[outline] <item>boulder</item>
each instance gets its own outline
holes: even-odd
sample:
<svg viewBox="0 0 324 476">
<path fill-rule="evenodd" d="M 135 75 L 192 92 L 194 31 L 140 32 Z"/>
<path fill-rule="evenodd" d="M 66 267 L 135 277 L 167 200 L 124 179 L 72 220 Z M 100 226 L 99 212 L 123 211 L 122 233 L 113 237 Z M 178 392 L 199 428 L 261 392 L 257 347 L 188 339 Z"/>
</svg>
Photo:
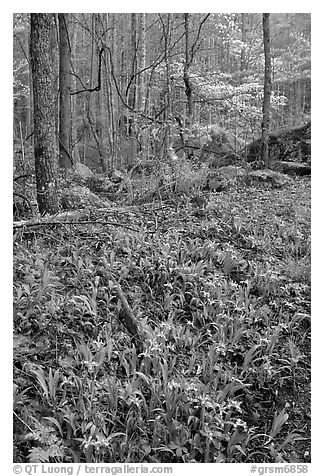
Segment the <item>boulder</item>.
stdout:
<svg viewBox="0 0 324 476">
<path fill-rule="evenodd" d="M 298 162 L 310 165 L 311 159 L 311 121 L 296 128 L 281 131 L 277 133 L 269 133 L 269 152 L 270 164 L 277 161 L 294 162 Z M 261 139 L 257 139 L 257 140 L 247 145 L 240 155 L 246 157 L 247 162 L 258 162 L 260 159 Z"/>
<path fill-rule="evenodd" d="M 283 173 L 289 175 L 296 175 L 300 176 L 311 175 L 311 166 L 309 165 L 300 163 L 283 161 L 277 161 L 279 162 L 275 162 L 272 166 L 272 169 Z"/>
<path fill-rule="evenodd" d="M 229 189 L 233 185 L 244 176 L 247 175 L 245 171 L 242 167 L 238 167 L 233 165 L 228 165 L 219 168 L 210 172 L 207 181 L 207 186 L 206 188 L 212 191 L 219 192 Z"/>
<path fill-rule="evenodd" d="M 268 169 L 256 170 L 248 172 L 242 167 L 232 165 L 228 165 L 215 170 L 212 170 L 208 176 L 206 189 L 211 191 L 218 192 L 224 191 L 238 184 L 257 185 L 263 185 L 269 188 L 281 188 L 291 183 L 292 179 L 286 175 L 278 171 L 270 170 Z"/>
<path fill-rule="evenodd" d="M 246 176 L 244 180 L 248 185 L 253 185 L 262 184 L 267 187 L 274 188 L 281 188 L 291 183 L 292 179 L 283 173 L 268 169 L 262 169 L 260 170 L 256 170 L 249 172 Z"/>
<path fill-rule="evenodd" d="M 87 166 L 83 164 L 78 162 L 79 163 L 74 164 L 72 168 L 71 167 L 71 172 L 81 176 L 82 177 L 87 178 L 85 177 L 90 177 L 94 174 L 93 173 Z"/>
<path fill-rule="evenodd" d="M 97 174 L 93 174 L 93 175 L 87 178 L 86 179 L 85 183 L 89 190 L 95 193 L 108 193 L 112 192 L 115 186 L 107 177 Z"/>
<path fill-rule="evenodd" d="M 92 192 L 86 187 L 82 186 L 72 186 L 62 190 L 60 196 L 60 203 L 63 210 L 73 210 L 85 208 L 89 207 L 89 206 L 102 208 L 108 205 L 96 195 Z"/>
</svg>

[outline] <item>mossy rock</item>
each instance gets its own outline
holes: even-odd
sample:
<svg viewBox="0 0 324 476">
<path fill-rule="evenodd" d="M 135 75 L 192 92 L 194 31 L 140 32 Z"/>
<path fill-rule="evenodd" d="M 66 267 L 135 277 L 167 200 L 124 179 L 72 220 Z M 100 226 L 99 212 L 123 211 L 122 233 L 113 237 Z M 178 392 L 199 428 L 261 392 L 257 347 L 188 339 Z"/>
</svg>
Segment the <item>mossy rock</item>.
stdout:
<svg viewBox="0 0 324 476">
<path fill-rule="evenodd" d="M 268 169 L 263 169 L 261 170 L 255 170 L 248 173 L 244 179 L 245 183 L 249 185 L 263 185 L 269 188 L 281 188 L 292 183 L 292 179 L 283 173 Z"/>
<path fill-rule="evenodd" d="M 90 191 L 94 193 L 107 193 L 112 192 L 115 186 L 107 177 L 95 174 L 87 178 L 85 182 Z"/>
<path fill-rule="evenodd" d="M 81 163 L 77 163 L 71 168 L 71 172 L 81 176 L 82 177 L 86 178 L 87 177 L 91 177 L 93 174 L 92 170 L 88 167 L 85 165 Z"/>
<path fill-rule="evenodd" d="M 273 170 L 281 172 L 288 175 L 297 176 L 295 175 L 300 176 L 311 175 L 311 166 L 307 164 L 298 163 L 294 162 L 278 161 L 273 164 L 272 168 Z"/>
<path fill-rule="evenodd" d="M 236 166 L 232 165 L 228 165 L 219 168 L 211 172 L 208 177 L 207 184 L 207 189 L 212 191 L 219 192 L 227 190 L 232 186 L 242 179 L 246 174 L 245 170 L 241 167 Z"/>
<path fill-rule="evenodd" d="M 74 186 L 72 187 L 66 188 L 61 191 L 60 202 L 61 206 L 63 210 L 73 210 L 85 208 L 89 207 L 93 207 L 102 208 L 108 205 L 96 195 L 92 192 L 86 187 L 82 186 Z"/>
</svg>

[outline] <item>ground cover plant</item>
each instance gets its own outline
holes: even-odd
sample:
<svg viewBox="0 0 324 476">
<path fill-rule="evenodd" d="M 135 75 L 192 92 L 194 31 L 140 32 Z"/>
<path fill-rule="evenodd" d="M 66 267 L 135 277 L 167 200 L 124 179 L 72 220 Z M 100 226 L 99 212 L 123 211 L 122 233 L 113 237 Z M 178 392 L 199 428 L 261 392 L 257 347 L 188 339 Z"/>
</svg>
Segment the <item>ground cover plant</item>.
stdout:
<svg viewBox="0 0 324 476">
<path fill-rule="evenodd" d="M 200 200 L 178 193 L 146 203 L 131 196 L 132 203 L 115 205 L 109 209 L 87 208 L 85 223 L 55 224 L 16 230 L 14 244 L 14 461 L 19 462 L 198 462 L 310 462 L 310 183 L 308 177 L 294 178 L 285 187 L 273 190 L 261 185 L 240 185 L 220 193 L 200 192 Z M 121 304 L 114 292 L 117 281 L 138 323 L 143 339 L 141 353 L 121 320 Z"/>
</svg>

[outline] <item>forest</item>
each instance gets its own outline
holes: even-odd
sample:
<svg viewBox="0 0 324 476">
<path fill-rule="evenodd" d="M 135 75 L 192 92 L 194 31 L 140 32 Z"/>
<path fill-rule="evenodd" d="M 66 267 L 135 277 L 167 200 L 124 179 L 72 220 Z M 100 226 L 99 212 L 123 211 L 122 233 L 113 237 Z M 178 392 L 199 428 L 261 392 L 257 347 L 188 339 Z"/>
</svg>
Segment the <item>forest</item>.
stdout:
<svg viewBox="0 0 324 476">
<path fill-rule="evenodd" d="M 14 13 L 13 18 L 13 456 L 15 463 L 294 463 L 305 473 L 311 460 L 310 424 L 311 348 L 311 19 L 310 13 Z"/>
</svg>

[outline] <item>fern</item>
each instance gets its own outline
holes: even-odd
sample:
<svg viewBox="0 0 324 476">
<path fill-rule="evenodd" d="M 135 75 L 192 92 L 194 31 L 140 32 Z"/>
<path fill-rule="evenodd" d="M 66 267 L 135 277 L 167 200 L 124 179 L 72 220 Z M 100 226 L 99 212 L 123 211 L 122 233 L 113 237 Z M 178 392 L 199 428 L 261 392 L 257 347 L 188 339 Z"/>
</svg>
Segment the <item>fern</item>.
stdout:
<svg viewBox="0 0 324 476">
<path fill-rule="evenodd" d="M 37 447 L 33 447 L 29 452 L 28 459 L 30 463 L 46 463 L 56 461 L 60 459 L 64 458 L 64 451 L 61 446 L 57 444 L 53 444 L 47 448 Z"/>
<path fill-rule="evenodd" d="M 46 462 L 50 462 L 54 460 L 60 459 L 64 457 L 64 449 L 61 445 L 62 442 L 60 438 L 57 437 L 55 429 L 47 425 L 42 424 L 37 420 L 33 418 L 34 428 L 32 432 L 26 435 L 25 439 L 30 440 L 37 442 L 38 446 L 33 447 L 29 452 L 29 457 L 28 455 L 29 462 L 38 463 Z"/>
<path fill-rule="evenodd" d="M 45 463 L 49 462 L 50 451 L 47 449 L 45 450 L 40 447 L 33 447 L 29 452 L 28 458 L 29 462 L 34 463 Z"/>
</svg>

